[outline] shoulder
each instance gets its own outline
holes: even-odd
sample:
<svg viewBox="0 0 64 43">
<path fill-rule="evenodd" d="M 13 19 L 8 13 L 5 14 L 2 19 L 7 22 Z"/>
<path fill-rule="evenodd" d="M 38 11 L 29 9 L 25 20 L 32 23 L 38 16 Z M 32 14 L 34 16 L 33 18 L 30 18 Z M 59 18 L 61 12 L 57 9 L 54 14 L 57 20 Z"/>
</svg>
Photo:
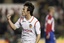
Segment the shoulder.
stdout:
<svg viewBox="0 0 64 43">
<path fill-rule="evenodd" d="M 52 16 L 48 14 L 46 17 L 46 19 L 52 20 L 50 19 L 54 18 Z"/>
<path fill-rule="evenodd" d="M 37 18 L 33 16 L 34 17 L 34 21 L 38 21 L 39 22 Z"/>
<path fill-rule="evenodd" d="M 35 26 L 38 22 L 39 25 L 40 23 L 36 17 L 34 17 Z"/>
<path fill-rule="evenodd" d="M 20 21 L 24 19 L 25 18 L 21 16 L 19 19 Z"/>
</svg>

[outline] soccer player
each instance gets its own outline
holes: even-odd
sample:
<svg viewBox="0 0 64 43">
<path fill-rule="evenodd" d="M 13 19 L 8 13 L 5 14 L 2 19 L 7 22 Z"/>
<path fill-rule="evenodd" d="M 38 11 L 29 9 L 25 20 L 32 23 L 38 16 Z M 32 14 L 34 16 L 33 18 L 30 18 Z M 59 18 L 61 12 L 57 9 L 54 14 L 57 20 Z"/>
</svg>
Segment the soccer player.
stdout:
<svg viewBox="0 0 64 43">
<path fill-rule="evenodd" d="M 55 25 L 53 16 L 55 11 L 54 7 L 50 6 L 48 10 L 49 11 L 47 17 L 46 15 L 45 24 L 45 43 L 55 43 L 55 39 L 54 30 L 54 23 Z"/>
<path fill-rule="evenodd" d="M 17 28 L 22 27 L 22 31 L 21 40 L 22 43 L 38 43 L 40 39 L 40 32 L 41 34 L 40 28 L 40 24 L 38 20 L 33 16 L 34 6 L 31 2 L 26 2 L 24 5 L 24 7 L 22 11 L 22 15 L 15 24 L 11 21 L 11 14 L 13 14 L 13 12 L 8 12 L 7 18 L 10 25 L 14 30 L 19 29 Z"/>
</svg>

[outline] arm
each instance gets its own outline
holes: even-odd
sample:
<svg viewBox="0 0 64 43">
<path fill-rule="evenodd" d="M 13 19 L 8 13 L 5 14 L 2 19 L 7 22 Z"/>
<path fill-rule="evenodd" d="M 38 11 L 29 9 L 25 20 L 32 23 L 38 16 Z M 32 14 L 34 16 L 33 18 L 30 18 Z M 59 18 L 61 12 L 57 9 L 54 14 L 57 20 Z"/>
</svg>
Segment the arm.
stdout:
<svg viewBox="0 0 64 43">
<path fill-rule="evenodd" d="M 13 30 L 16 30 L 16 26 L 14 24 L 11 20 L 11 17 L 14 12 L 11 8 L 9 11 L 8 9 L 7 19 L 9 23 Z"/>
<path fill-rule="evenodd" d="M 40 39 L 40 34 L 41 36 L 40 32 L 41 34 L 40 27 L 40 23 L 38 22 L 37 21 L 35 27 L 37 36 L 36 37 L 36 43 L 38 43 Z"/>
<path fill-rule="evenodd" d="M 40 34 L 37 34 L 36 41 L 36 43 L 38 43 L 40 39 Z"/>
<path fill-rule="evenodd" d="M 7 16 L 7 19 L 9 23 L 13 30 L 16 30 L 16 28 L 14 24 L 12 22 L 10 18 L 11 18 L 11 15 L 9 13 Z"/>
<path fill-rule="evenodd" d="M 16 27 L 15 26 L 10 19 L 8 19 L 9 25 L 13 28 L 11 29 L 16 30 Z"/>
</svg>

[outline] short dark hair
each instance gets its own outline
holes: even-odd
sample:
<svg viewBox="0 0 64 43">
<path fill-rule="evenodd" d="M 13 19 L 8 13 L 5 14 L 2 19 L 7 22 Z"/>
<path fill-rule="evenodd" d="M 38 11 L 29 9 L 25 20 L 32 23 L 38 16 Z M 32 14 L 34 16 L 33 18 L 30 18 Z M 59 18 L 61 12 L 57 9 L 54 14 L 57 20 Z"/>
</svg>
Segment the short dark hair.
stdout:
<svg viewBox="0 0 64 43">
<path fill-rule="evenodd" d="M 28 2 L 24 2 L 26 3 L 23 5 L 28 7 L 27 11 L 31 11 L 30 12 L 31 17 L 33 15 L 34 7 L 34 6 L 31 2 L 27 1 Z"/>
</svg>

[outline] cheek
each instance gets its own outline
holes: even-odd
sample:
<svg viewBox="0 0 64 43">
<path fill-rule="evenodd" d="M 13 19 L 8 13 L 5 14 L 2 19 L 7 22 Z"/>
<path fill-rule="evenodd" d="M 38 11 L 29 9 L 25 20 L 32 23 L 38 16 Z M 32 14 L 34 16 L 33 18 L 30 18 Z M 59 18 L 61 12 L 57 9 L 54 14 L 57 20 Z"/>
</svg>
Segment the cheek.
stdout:
<svg viewBox="0 0 64 43">
<path fill-rule="evenodd" d="M 53 12 L 55 11 L 54 9 Z"/>
<path fill-rule="evenodd" d="M 27 13 L 26 9 L 24 13 L 27 14 Z"/>
</svg>

